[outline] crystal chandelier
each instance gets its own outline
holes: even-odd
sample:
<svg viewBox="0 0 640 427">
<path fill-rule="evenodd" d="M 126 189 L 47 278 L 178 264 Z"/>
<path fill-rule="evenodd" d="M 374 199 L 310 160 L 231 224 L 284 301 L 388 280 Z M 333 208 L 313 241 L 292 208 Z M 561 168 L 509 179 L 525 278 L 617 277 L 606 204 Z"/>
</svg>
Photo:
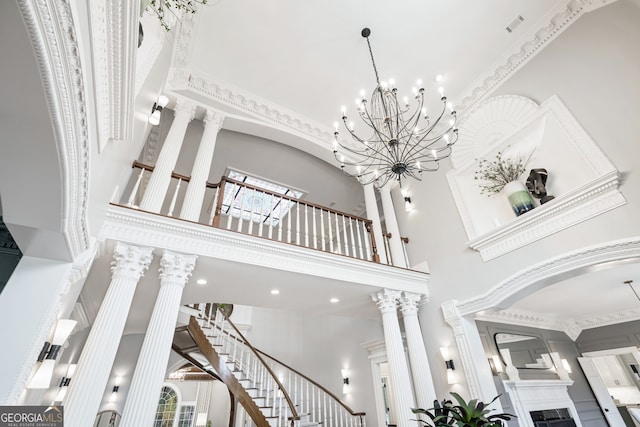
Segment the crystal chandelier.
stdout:
<svg viewBox="0 0 640 427">
<path fill-rule="evenodd" d="M 334 125 L 335 131 L 334 154 L 345 174 L 357 178 L 363 185 L 375 182 L 381 187 L 392 179 L 397 180 L 401 186 L 403 178 L 410 177 L 420 181 L 422 171 L 434 171 L 438 169 L 440 160 L 450 155 L 452 145 L 457 141 L 456 114 L 440 88 L 441 111 L 435 120 L 429 117 L 424 101 L 424 89 L 418 80 L 418 88 L 414 88 L 411 102 L 415 104 L 412 110 L 409 97 L 404 97 L 401 102 L 398 98 L 398 91 L 393 81 L 380 81 L 369 39 L 370 29 L 366 28 L 360 33 L 367 41 L 377 85 L 368 101 L 363 90 L 356 102 L 358 114 L 364 123 L 367 136 L 358 136 L 353 122 L 348 119 L 345 107 L 342 107 L 342 122 L 353 139 L 341 142 L 337 121 Z"/>
</svg>

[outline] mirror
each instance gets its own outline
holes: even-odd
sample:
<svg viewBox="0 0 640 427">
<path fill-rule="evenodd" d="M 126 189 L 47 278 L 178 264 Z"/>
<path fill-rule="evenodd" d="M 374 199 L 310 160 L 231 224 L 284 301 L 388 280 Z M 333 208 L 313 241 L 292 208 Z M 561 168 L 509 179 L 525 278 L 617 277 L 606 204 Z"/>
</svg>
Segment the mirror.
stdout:
<svg viewBox="0 0 640 427">
<path fill-rule="evenodd" d="M 507 364 L 507 358 L 511 358 L 511 364 L 519 369 L 549 369 L 553 367 L 553 363 L 548 350 L 544 342 L 539 338 L 532 336 L 520 335 L 508 333 L 496 333 L 494 339 L 501 356 L 503 363 Z"/>
</svg>

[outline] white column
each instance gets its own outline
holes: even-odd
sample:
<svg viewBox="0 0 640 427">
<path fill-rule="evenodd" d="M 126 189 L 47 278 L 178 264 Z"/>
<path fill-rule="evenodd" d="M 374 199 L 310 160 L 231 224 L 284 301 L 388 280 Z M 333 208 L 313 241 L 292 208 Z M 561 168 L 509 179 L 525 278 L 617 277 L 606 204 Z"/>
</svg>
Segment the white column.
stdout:
<svg viewBox="0 0 640 427">
<path fill-rule="evenodd" d="M 389 240 L 389 246 L 393 263 L 394 266 L 403 267 L 407 267 L 405 260 L 404 252 L 401 240 L 401 237 L 394 208 L 391 197 L 391 183 L 386 183 L 380 190 L 381 199 L 387 232 L 391 233 L 391 237 Z"/>
<path fill-rule="evenodd" d="M 437 399 L 425 346 L 418 318 L 418 305 L 422 299 L 423 295 L 404 292 L 400 301 L 408 350 L 412 376 L 416 398 L 417 406 L 425 409 L 433 407 L 433 402 Z"/>
<path fill-rule="evenodd" d="M 204 119 L 204 130 L 191 173 L 191 178 L 187 188 L 180 215 L 180 218 L 197 222 L 199 219 L 205 192 L 213 157 L 217 137 L 218 133 L 221 128 L 224 121 L 224 116 L 220 113 L 215 112 L 211 110 L 207 110 Z"/>
<path fill-rule="evenodd" d="M 417 418 L 410 409 L 415 407 L 408 368 L 397 313 L 397 302 L 401 295 L 400 291 L 386 289 L 373 295 L 373 299 L 377 304 L 382 314 L 383 328 L 389 368 L 390 374 L 391 398 L 397 411 L 396 416 L 396 425 L 400 427 L 405 427 L 414 426 L 415 422 L 410 420 Z"/>
<path fill-rule="evenodd" d="M 158 294 L 136 366 L 123 412 L 120 427 L 139 427 L 152 425 L 171 350 L 171 346 L 178 316 L 183 289 L 195 266 L 196 256 L 177 254 L 165 250 L 160 262 L 160 290 Z"/>
<path fill-rule="evenodd" d="M 171 179 L 171 175 L 174 170 L 182 145 L 188 124 L 193 118 L 196 106 L 188 101 L 178 99 L 175 110 L 175 116 L 170 129 L 160 151 L 154 170 L 150 178 L 140 205 L 141 210 L 159 213 L 170 184 Z"/>
<path fill-rule="evenodd" d="M 474 318 L 462 316 L 458 310 L 455 301 L 448 301 L 443 304 L 442 308 L 446 322 L 452 327 L 458 351 L 461 361 L 470 395 L 485 402 L 489 402 L 498 394 L 482 342 Z M 497 412 L 503 412 L 500 402 L 497 400 L 492 404 L 492 408 Z M 445 370 L 443 361 L 443 376 Z"/>
<path fill-rule="evenodd" d="M 373 233 L 376 242 L 377 252 L 380 258 L 380 262 L 384 264 L 388 264 L 387 257 L 382 231 L 381 223 L 373 184 L 371 183 L 363 185 L 367 218 L 372 221 Z"/>
<path fill-rule="evenodd" d="M 112 279 L 83 349 L 65 399 L 65 427 L 84 427 L 93 425 L 107 384 L 112 366 L 117 352 L 137 283 L 152 260 L 152 248 L 143 248 L 117 243 L 114 249 L 112 265 Z"/>
</svg>

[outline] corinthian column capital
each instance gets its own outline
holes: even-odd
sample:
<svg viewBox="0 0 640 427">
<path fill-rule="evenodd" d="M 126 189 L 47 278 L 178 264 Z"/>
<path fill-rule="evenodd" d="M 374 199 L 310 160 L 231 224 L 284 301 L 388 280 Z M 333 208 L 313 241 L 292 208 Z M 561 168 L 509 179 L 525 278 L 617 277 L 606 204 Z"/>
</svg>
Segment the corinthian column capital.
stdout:
<svg viewBox="0 0 640 427">
<path fill-rule="evenodd" d="M 409 315 L 416 315 L 418 310 L 419 305 L 427 301 L 426 296 L 422 294 L 419 294 L 407 292 L 403 292 L 400 301 L 401 312 L 402 312 L 404 316 Z"/>
<path fill-rule="evenodd" d="M 148 268 L 153 256 L 153 248 L 139 247 L 117 242 L 113 254 L 113 259 L 111 266 L 112 275 L 126 276 L 137 281 L 144 273 Z"/>
<path fill-rule="evenodd" d="M 196 104 L 189 100 L 182 98 L 178 98 L 176 102 L 174 111 L 176 116 L 183 115 L 187 117 L 188 121 L 191 121 L 194 117 L 196 109 Z"/>
<path fill-rule="evenodd" d="M 163 284 L 168 282 L 184 286 L 187 282 L 194 268 L 197 257 L 196 255 L 185 255 L 171 252 L 165 250 L 160 261 L 160 267 L 159 274 L 161 281 Z"/>
<path fill-rule="evenodd" d="M 206 109 L 203 121 L 206 127 L 210 127 L 214 128 L 219 131 L 222 127 L 226 116 L 222 113 L 218 111 L 210 109 Z"/>
<path fill-rule="evenodd" d="M 392 290 L 388 289 L 384 289 L 384 290 L 372 295 L 372 298 L 382 313 L 395 312 L 397 307 L 397 302 L 401 295 L 401 291 Z"/>
</svg>

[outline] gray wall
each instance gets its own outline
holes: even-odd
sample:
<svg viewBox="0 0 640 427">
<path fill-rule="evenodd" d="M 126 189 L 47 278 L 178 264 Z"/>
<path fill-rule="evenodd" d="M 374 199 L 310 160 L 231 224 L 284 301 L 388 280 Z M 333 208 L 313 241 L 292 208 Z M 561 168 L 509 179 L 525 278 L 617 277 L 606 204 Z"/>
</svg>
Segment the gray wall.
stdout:
<svg viewBox="0 0 640 427">
<path fill-rule="evenodd" d="M 580 353 L 576 345 L 564 332 L 487 322 L 477 321 L 476 323 L 486 352 L 488 357 L 499 353 L 494 340 L 494 335 L 499 332 L 537 337 L 544 342 L 550 352 L 558 352 L 562 358 L 567 359 L 572 369 L 570 376 L 575 383 L 567 389 L 575 405 L 582 423 L 584 427 L 606 425 L 606 422 L 577 360 Z M 519 369 L 521 379 L 558 379 L 557 375 L 550 370 L 532 369 Z M 494 379 L 500 393 L 502 393 L 501 400 L 505 412 L 513 411 L 513 407 L 500 380 L 507 380 L 506 374 L 494 374 Z M 515 425 L 512 421 L 509 426 Z"/>
<path fill-rule="evenodd" d="M 587 352 L 629 347 L 640 347 L 640 321 L 634 321 L 584 330 L 579 336 L 576 341 L 576 345 L 580 352 Z"/>
</svg>

